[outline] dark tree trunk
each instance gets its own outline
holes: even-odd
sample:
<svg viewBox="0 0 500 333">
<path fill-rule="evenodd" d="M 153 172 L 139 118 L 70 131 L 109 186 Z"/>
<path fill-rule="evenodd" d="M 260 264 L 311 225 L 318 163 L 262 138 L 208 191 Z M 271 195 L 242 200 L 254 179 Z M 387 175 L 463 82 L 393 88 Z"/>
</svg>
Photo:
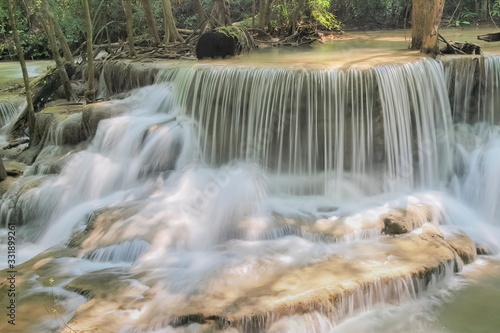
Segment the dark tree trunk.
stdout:
<svg viewBox="0 0 500 333">
<path fill-rule="evenodd" d="M 24 82 L 25 86 L 25 90 L 27 102 L 28 116 L 28 125 L 30 136 L 31 138 L 35 131 L 35 116 L 33 103 L 30 86 L 29 76 L 27 71 L 26 64 L 24 57 L 24 53 L 19 36 L 17 29 L 16 20 L 14 14 L 14 0 L 8 0 L 8 7 L 10 23 L 16 47 L 17 52 L 23 75 Z M 30 143 L 31 146 L 31 140 Z"/>
<path fill-rule="evenodd" d="M 258 28 L 262 30 L 265 30 L 265 28 L 267 21 L 267 12 L 268 14 L 267 7 L 268 7 L 267 4 L 268 0 L 259 0 L 259 13 Z"/>
<path fill-rule="evenodd" d="M 93 44 L 93 33 L 92 22 L 90 14 L 90 10 L 88 0 L 82 0 L 83 4 L 84 13 L 86 28 L 86 34 L 87 56 L 87 70 L 88 74 L 87 85 L 87 90 L 85 93 L 85 98 L 87 103 L 91 103 L 95 101 L 94 67 Z"/>
<path fill-rule="evenodd" d="M 154 17 L 150 0 L 141 0 L 144 9 L 146 21 L 147 23 L 148 31 L 153 40 L 154 45 L 159 45 L 161 42 L 159 38 L 158 32 L 156 27 L 156 23 Z"/>
<path fill-rule="evenodd" d="M 171 2 L 170 0 L 163 0 L 164 18 L 165 35 L 164 37 L 163 44 L 167 45 L 171 42 L 175 42 L 178 41 L 183 42 L 184 40 L 180 35 L 176 27 L 173 16 Z"/>
<path fill-rule="evenodd" d="M 198 26 L 200 30 L 202 33 L 204 32 L 207 25 L 207 16 L 203 8 L 203 6 L 201 0 L 194 0 L 194 4 L 196 9 L 197 14 Z"/>
<path fill-rule="evenodd" d="M 297 31 L 300 17 L 301 17 L 301 13 L 303 13 L 305 6 L 306 3 L 305 0 L 299 0 L 296 6 L 291 15 L 290 22 L 291 26 L 290 27 L 290 34 L 294 34 Z"/>
<path fill-rule="evenodd" d="M 489 17 L 489 4 L 488 0 L 481 0 L 480 4 L 479 17 L 482 21 L 487 21 Z"/>
<path fill-rule="evenodd" d="M 74 63 L 73 55 L 70 50 L 65 36 L 55 16 L 49 6 L 44 4 L 44 10 L 47 20 L 49 20 L 53 28 L 55 34 L 63 52 L 65 59 L 72 64 Z M 46 0 L 43 1 L 46 3 Z"/>
<path fill-rule="evenodd" d="M 131 57 L 135 57 L 136 53 L 135 52 L 135 48 L 134 43 L 135 45 L 133 26 L 132 4 L 132 0 L 125 0 L 124 4 L 124 8 L 126 17 L 126 21 L 127 39 L 129 47 L 129 52 Z"/>
<path fill-rule="evenodd" d="M 214 2 L 213 15 L 221 26 L 228 26 L 232 24 L 231 21 L 230 16 L 229 5 L 227 1 L 228 0 L 215 0 Z"/>
<path fill-rule="evenodd" d="M 22 1 L 27 20 L 28 20 L 30 29 L 35 31 L 36 27 L 36 18 L 35 11 L 32 0 L 24 0 Z"/>
<path fill-rule="evenodd" d="M 1 181 L 7 178 L 7 174 L 4 166 L 2 158 L 0 156 L 0 181 Z"/>
<path fill-rule="evenodd" d="M 63 31 L 62 31 L 61 27 L 52 12 L 50 12 L 51 18 L 54 28 L 56 34 L 60 44 L 66 61 L 71 62 L 69 63 L 74 64 L 74 61 L 72 53 L 70 49 Z"/>
<path fill-rule="evenodd" d="M 62 82 L 64 89 L 65 95 L 68 100 L 75 100 L 68 75 L 65 69 L 64 64 L 60 55 L 58 46 L 55 37 L 55 33 L 49 13 L 51 11 L 49 6 L 47 0 L 42 0 L 42 9 L 44 13 L 43 21 L 45 28 L 46 32 L 55 62 L 62 80 Z"/>
</svg>

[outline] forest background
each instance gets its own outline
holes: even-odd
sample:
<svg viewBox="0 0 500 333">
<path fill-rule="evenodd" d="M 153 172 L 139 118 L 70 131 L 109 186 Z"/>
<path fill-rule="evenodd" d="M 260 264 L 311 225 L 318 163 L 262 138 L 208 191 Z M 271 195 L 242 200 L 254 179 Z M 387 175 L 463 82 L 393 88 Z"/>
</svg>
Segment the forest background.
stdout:
<svg viewBox="0 0 500 333">
<path fill-rule="evenodd" d="M 195 30 L 201 28 L 210 29 L 210 21 L 205 17 L 220 17 L 219 11 L 225 11 L 225 25 L 233 21 L 247 28 L 259 28 L 274 36 L 284 36 L 292 34 L 297 27 L 306 26 L 322 30 L 338 31 L 398 29 L 411 27 L 412 0 L 224 0 L 170 0 L 173 18 L 178 29 Z M 500 26 L 500 0 L 446 0 L 440 26 L 456 27 L 493 25 Z M 93 35 L 94 43 L 121 43 L 127 40 L 124 0 L 89 0 L 93 27 Z M 20 0 L 15 2 L 15 10 L 19 32 L 26 59 L 42 59 L 51 57 L 48 40 L 42 26 L 38 22 L 36 13 L 41 0 Z M 50 5 L 71 49 L 76 50 L 84 43 L 86 29 L 80 0 L 45 0 Z M 17 56 L 8 17 L 7 0 L 0 0 L 0 60 L 15 60 Z M 143 0 L 132 0 L 132 17 L 134 33 L 137 42 L 146 45 L 155 43 L 148 32 Z M 151 5 L 158 32 L 162 37 L 165 33 L 164 0 L 151 0 Z"/>
</svg>

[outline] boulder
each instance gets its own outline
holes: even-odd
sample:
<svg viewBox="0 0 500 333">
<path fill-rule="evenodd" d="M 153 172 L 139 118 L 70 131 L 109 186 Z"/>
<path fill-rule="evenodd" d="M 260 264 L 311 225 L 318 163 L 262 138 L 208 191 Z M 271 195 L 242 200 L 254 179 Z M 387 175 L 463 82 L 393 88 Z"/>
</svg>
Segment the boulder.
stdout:
<svg viewBox="0 0 500 333">
<path fill-rule="evenodd" d="M 385 234 L 392 235 L 396 235 L 408 233 L 412 231 L 416 228 L 421 227 L 424 223 L 432 220 L 432 212 L 427 206 L 412 206 L 412 207 L 393 210 L 388 213 L 384 214 L 381 218 L 384 224 L 382 231 Z"/>
<path fill-rule="evenodd" d="M 96 103 L 87 105 L 83 108 L 82 115 L 82 130 L 86 138 L 93 138 L 97 131 L 98 125 L 101 120 L 107 119 L 120 114 L 126 111 L 126 104 L 121 103 L 107 102 Z"/>
<path fill-rule="evenodd" d="M 76 145 L 86 140 L 87 138 L 83 130 L 82 121 L 82 114 L 78 113 L 67 117 L 63 119 L 59 125 L 56 131 L 56 143 L 59 145 Z"/>
<path fill-rule="evenodd" d="M 281 268 L 272 263 L 262 262 L 254 263 L 253 272 L 260 277 L 242 279 L 240 273 L 230 268 L 221 270 L 209 282 L 210 288 L 200 289 L 197 293 L 186 295 L 179 295 L 175 304 L 169 304 L 161 298 L 160 286 L 163 282 L 160 277 L 149 279 L 147 283 L 150 289 L 142 294 L 142 300 L 155 304 L 141 315 L 150 323 L 162 313 L 170 313 L 170 325 L 179 326 L 195 323 L 212 326 L 207 327 L 207 331 L 225 323 L 224 327 L 247 332 L 266 332 L 275 321 L 289 316 L 317 311 L 332 316 L 336 322 L 340 322 L 354 310 L 375 305 L 380 301 L 375 295 L 391 295 L 391 303 L 396 304 L 423 290 L 428 283 L 445 270 L 454 271 L 456 254 L 443 240 L 437 228 L 428 228 L 425 233 L 406 235 L 399 237 L 384 238 L 379 245 L 364 243 L 356 245 L 356 250 L 346 249 L 347 253 L 339 252 L 319 262 L 304 266 Z M 102 298 L 94 297 L 92 305 L 93 309 L 103 309 L 90 313 L 82 312 L 68 324 L 75 329 L 83 328 L 80 323 L 86 323 L 92 318 L 99 320 L 110 319 L 110 313 L 103 314 L 105 309 L 112 304 L 115 309 L 121 306 L 115 302 L 111 303 L 108 295 Z M 113 312 L 111 322 L 117 322 Z M 90 290 L 95 285 L 80 289 Z M 93 290 L 91 296 L 97 296 Z"/>
<path fill-rule="evenodd" d="M 123 221 L 137 213 L 140 209 L 140 205 L 129 205 L 125 206 L 107 207 L 94 211 L 89 217 L 85 229 L 74 234 L 68 244 L 68 248 L 77 248 L 84 249 L 84 252 L 88 253 L 102 247 L 109 246 L 128 240 L 126 237 L 122 238 L 113 231 L 113 224 L 119 221 Z M 134 236 L 129 239 L 133 239 L 135 235 Z"/>
<path fill-rule="evenodd" d="M 474 242 L 469 236 L 462 232 L 455 232 L 445 236 L 445 242 L 449 244 L 457 253 L 459 257 L 463 260 L 464 264 L 468 264 L 476 260 L 477 256 L 476 244 Z"/>
</svg>

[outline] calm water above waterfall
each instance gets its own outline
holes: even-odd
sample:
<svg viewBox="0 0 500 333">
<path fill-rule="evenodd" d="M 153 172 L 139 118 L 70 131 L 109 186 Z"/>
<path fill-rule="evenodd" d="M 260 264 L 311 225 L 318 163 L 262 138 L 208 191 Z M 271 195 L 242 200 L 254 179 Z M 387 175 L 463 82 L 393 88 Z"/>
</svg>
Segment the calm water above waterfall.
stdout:
<svg viewBox="0 0 500 333">
<path fill-rule="evenodd" d="M 156 84 L 136 90 L 123 99 L 103 105 L 116 115 L 100 122 L 96 135 L 86 147 L 67 153 L 61 171 L 54 175 L 42 162 L 35 165 L 0 201 L 1 234 L 10 221 L 17 221 L 18 263 L 54 247 L 68 252 L 44 267 L 55 280 L 53 287 L 33 277 L 23 298 L 36 300 L 36 295 L 53 293 L 60 301 L 64 320 L 77 330 L 91 324 L 108 332 L 196 332 L 206 330 L 212 320 L 214 331 L 326 332 L 456 332 L 489 331 L 499 323 L 490 310 L 498 306 L 499 268 L 497 255 L 482 256 L 457 276 L 454 271 L 462 267 L 447 263 L 427 279 L 408 276 L 381 278 L 356 290 L 337 304 L 306 302 L 283 315 L 274 304 L 304 297 L 327 278 L 328 266 L 343 265 L 337 280 L 364 278 L 399 267 L 393 263 L 405 260 L 392 254 L 376 220 L 394 209 L 415 207 L 424 217 L 409 238 L 437 225 L 445 237 L 461 229 L 477 243 L 497 254 L 500 244 L 500 57 L 491 56 L 479 59 L 421 60 L 363 68 L 334 69 L 255 67 L 245 65 L 221 66 L 218 61 L 168 66 L 156 76 Z M 41 154 L 61 157 L 62 128 L 80 115 L 70 115 L 55 129 L 52 143 Z M 91 275 L 104 287 L 90 301 L 75 292 Z M 40 315 L 42 319 L 28 331 L 46 332 L 63 328 L 60 321 Z M 240 318 L 237 326 L 217 317 L 221 310 Z M 126 292 L 116 293 L 115 288 L 127 283 Z M 2 236 L 2 266 L 7 247 Z M 477 313 L 467 318 L 470 302 Z M 253 315 L 260 306 L 266 314 Z"/>
</svg>

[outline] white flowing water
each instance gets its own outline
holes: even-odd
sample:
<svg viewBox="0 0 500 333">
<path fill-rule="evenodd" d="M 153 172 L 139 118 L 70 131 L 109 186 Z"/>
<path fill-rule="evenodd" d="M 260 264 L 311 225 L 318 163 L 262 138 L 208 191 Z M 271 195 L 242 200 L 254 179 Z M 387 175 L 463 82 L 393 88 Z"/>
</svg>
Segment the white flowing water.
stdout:
<svg viewBox="0 0 500 333">
<path fill-rule="evenodd" d="M 173 81 L 178 103 L 187 114 L 203 123 L 200 144 L 206 160 L 215 165 L 238 159 L 253 161 L 273 170 L 276 183 L 282 185 L 285 192 L 297 192 L 301 194 L 332 194 L 338 200 L 345 196 L 344 184 L 348 179 L 367 196 L 383 192 L 437 187 L 452 169 L 451 146 L 453 142 L 452 121 L 442 65 L 438 62 L 420 61 L 400 66 L 383 66 L 367 70 L 351 69 L 344 71 L 328 70 L 320 71 L 250 68 L 185 67 L 165 71 L 159 75 L 158 81 Z"/>
<path fill-rule="evenodd" d="M 19 111 L 18 107 L 14 104 L 6 102 L 0 102 L 0 129 L 7 125 L 19 112 Z"/>
<path fill-rule="evenodd" d="M 59 174 L 27 176 L 2 197 L 0 210 L 2 228 L 13 222 L 18 223 L 19 262 L 55 245 L 63 246 L 102 214 L 115 214 L 114 223 L 107 227 L 95 222 L 79 249 L 78 258 L 59 258 L 62 276 L 77 276 L 104 268 L 120 268 L 133 282 L 121 301 L 126 310 L 112 310 L 123 318 L 109 331 L 138 332 L 203 331 L 203 324 L 171 321 L 178 304 L 209 291 L 229 298 L 250 286 L 271 282 L 297 269 L 323 262 L 334 255 L 370 266 L 385 250 L 379 243 L 380 229 L 366 223 L 393 209 L 413 205 L 427 205 L 434 209 L 444 232 L 460 227 L 478 243 L 496 251 L 499 244 L 500 132 L 498 125 L 500 58 L 492 57 L 481 60 L 485 75 L 480 94 L 466 84 L 473 72 L 457 69 L 455 63 L 447 64 L 431 60 L 366 69 L 330 70 L 276 69 L 237 67 L 184 66 L 169 68 L 159 74 L 155 85 L 139 89 L 124 100 L 111 102 L 118 111 L 126 107 L 127 111 L 100 123 L 97 133 L 88 148 L 72 155 Z M 446 265 L 428 281 L 405 278 L 376 283 L 356 292 L 332 310 L 327 306 L 305 313 L 281 317 L 262 315 L 261 324 L 240 322 L 238 329 L 277 332 L 368 332 L 367 324 L 383 331 L 411 310 L 435 302 L 440 305 L 446 301 L 446 293 L 455 288 L 452 265 Z M 401 321 L 393 331 L 405 331 L 406 325 L 427 327 L 437 319 L 428 317 Z M 344 232 L 332 235 L 319 233 L 337 220 L 344 220 Z M 22 190 L 22 181 L 44 181 L 38 186 Z M 70 315 L 82 304 L 80 299 L 66 306 Z M 364 322 L 340 321 L 363 313 Z M 54 327 L 48 322 L 40 324 L 41 331 Z M 147 293 L 149 301 L 140 303 Z M 384 320 L 374 319 L 378 312 Z M 421 311 L 423 317 L 431 312 Z"/>
</svg>

